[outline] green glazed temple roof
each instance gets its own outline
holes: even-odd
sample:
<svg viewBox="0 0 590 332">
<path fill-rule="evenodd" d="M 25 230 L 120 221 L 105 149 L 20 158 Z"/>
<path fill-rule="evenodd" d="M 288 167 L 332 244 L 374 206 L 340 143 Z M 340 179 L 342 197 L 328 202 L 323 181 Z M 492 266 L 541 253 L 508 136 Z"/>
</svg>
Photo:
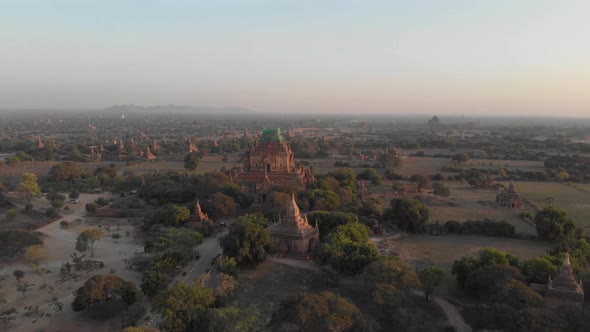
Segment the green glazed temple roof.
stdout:
<svg viewBox="0 0 590 332">
<path fill-rule="evenodd" d="M 262 142 L 283 142 L 285 138 L 281 135 L 281 131 L 280 128 L 264 128 L 260 140 Z"/>
</svg>

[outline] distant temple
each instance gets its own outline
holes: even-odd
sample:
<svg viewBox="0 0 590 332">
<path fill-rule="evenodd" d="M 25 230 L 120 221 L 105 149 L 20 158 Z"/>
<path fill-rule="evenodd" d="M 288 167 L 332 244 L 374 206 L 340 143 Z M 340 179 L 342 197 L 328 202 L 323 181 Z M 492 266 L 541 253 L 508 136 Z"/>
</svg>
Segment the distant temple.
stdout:
<svg viewBox="0 0 590 332">
<path fill-rule="evenodd" d="M 306 216 L 301 216 L 299 208 L 293 195 L 285 218 L 277 224 L 270 226 L 271 239 L 274 246 L 284 253 L 291 253 L 306 254 L 313 250 L 315 246 L 319 243 L 319 230 L 317 224 L 314 227 L 309 224 Z"/>
<path fill-rule="evenodd" d="M 294 155 L 290 147 L 286 142 L 281 133 L 280 129 L 265 129 L 256 144 L 248 151 L 247 155 L 246 166 L 234 169 L 230 174 L 234 182 L 251 191 L 260 191 L 265 187 L 271 186 L 276 184 L 297 183 L 305 185 L 312 183 L 315 179 L 309 168 L 305 168 L 299 163 L 295 161 Z"/>
<path fill-rule="evenodd" d="M 152 160 L 156 159 L 156 157 L 151 151 L 149 146 L 146 146 L 146 151 L 144 155 L 144 157 L 148 160 Z"/>
<path fill-rule="evenodd" d="M 509 208 L 518 208 L 522 207 L 523 203 L 523 199 L 520 194 L 516 192 L 515 187 L 513 182 L 511 181 L 508 187 L 501 191 L 496 195 L 496 202 L 499 206 Z"/>
<path fill-rule="evenodd" d="M 187 138 L 187 143 L 188 153 L 198 152 L 198 147 L 192 142 L 190 138 Z"/>
<path fill-rule="evenodd" d="M 554 280 L 549 276 L 544 294 L 544 302 L 546 306 L 555 307 L 564 305 L 568 306 L 581 307 L 584 301 L 584 291 L 582 281 L 576 281 L 570 262 L 569 253 L 568 253 L 563 263 L 561 270 Z"/>
</svg>

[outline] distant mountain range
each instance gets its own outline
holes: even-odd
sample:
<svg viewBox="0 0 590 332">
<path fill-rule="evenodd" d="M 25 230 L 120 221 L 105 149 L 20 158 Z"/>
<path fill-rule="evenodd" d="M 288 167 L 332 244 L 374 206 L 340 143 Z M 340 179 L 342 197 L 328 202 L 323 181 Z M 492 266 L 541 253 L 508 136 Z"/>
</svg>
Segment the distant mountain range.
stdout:
<svg viewBox="0 0 590 332">
<path fill-rule="evenodd" d="M 253 114 L 257 112 L 255 110 L 238 107 L 203 107 L 197 106 L 175 105 L 143 106 L 132 105 L 115 105 L 102 110 L 106 113 L 135 114 L 134 113 L 148 114 L 152 113 L 192 114 L 232 115 Z"/>
</svg>

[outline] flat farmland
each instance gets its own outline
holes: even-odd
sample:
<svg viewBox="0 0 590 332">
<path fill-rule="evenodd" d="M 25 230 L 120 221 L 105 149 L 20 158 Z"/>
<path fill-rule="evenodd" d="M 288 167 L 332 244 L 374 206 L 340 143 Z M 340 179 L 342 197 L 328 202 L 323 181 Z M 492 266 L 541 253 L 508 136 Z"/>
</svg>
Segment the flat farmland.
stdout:
<svg viewBox="0 0 590 332">
<path fill-rule="evenodd" d="M 464 169 L 477 168 L 486 168 L 495 169 L 499 167 L 504 167 L 512 169 L 526 170 L 531 171 L 544 171 L 544 161 L 511 160 L 492 159 L 471 159 L 465 163 L 460 166 Z"/>
<path fill-rule="evenodd" d="M 185 171 L 183 161 L 156 160 L 156 161 L 128 164 L 122 161 L 111 161 L 81 162 L 76 164 L 82 169 L 91 172 L 99 167 L 109 167 L 113 164 L 120 175 L 129 170 L 139 174 L 164 173 L 171 171 Z M 0 166 L 0 176 L 8 177 L 11 176 L 20 176 L 22 173 L 29 172 L 35 173 L 39 178 L 43 178 L 47 176 L 51 168 L 60 162 L 38 162 L 36 161 L 32 163 L 26 162 L 14 165 L 4 165 Z M 201 160 L 197 168 L 193 173 L 196 174 L 202 174 L 214 171 L 218 171 L 225 167 L 225 169 L 230 169 L 234 167 L 239 167 L 239 163 L 234 161 L 223 162 L 221 156 L 215 156 L 211 157 L 207 156 Z"/>
<path fill-rule="evenodd" d="M 535 203 L 540 207 L 548 206 L 545 200 L 548 196 L 554 197 L 554 206 L 567 212 L 569 217 L 571 217 L 578 226 L 590 231 L 590 191 L 585 191 L 590 189 L 590 185 L 582 185 L 576 184 L 573 186 L 558 182 L 515 182 L 515 189 L 527 199 Z"/>
<path fill-rule="evenodd" d="M 431 175 L 439 173 L 443 173 L 442 170 L 443 167 L 448 165 L 451 159 L 443 158 L 417 157 L 412 157 L 408 156 L 402 158 L 402 167 L 396 171 L 396 172 L 405 176 L 410 176 L 416 174 L 427 175 Z"/>
<path fill-rule="evenodd" d="M 445 198 L 431 195 L 424 195 L 424 201 L 431 211 L 431 220 L 443 223 L 449 220 L 455 220 L 461 222 L 469 220 L 481 220 L 486 218 L 500 220 L 504 220 L 514 225 L 517 233 L 531 235 L 535 235 L 535 229 L 520 218 L 519 213 L 527 209 L 515 209 L 501 208 L 496 206 L 495 201 L 496 191 L 492 190 L 482 190 L 474 189 L 463 184 L 445 183 L 451 190 L 451 195 Z"/>
</svg>

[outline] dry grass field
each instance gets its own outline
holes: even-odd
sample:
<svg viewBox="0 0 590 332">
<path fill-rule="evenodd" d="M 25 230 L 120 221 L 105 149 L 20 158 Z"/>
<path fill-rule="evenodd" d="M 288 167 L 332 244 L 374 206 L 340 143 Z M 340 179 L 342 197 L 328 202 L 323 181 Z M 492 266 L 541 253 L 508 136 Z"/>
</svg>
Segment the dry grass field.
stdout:
<svg viewBox="0 0 590 332">
<path fill-rule="evenodd" d="M 420 235 L 408 235 L 396 238 L 394 237 L 381 237 L 373 239 L 376 243 L 380 252 L 393 252 L 400 256 L 403 260 L 419 269 L 429 265 L 436 265 L 444 269 L 450 274 L 452 264 L 455 260 L 465 256 L 471 256 L 476 254 L 480 250 L 487 247 L 492 247 L 510 253 L 522 259 L 528 259 L 544 255 L 551 246 L 549 243 L 545 242 L 521 239 L 479 236 L 473 235 L 452 235 L 442 236 Z"/>
<path fill-rule="evenodd" d="M 527 199 L 532 201 L 540 207 L 547 206 L 545 199 L 549 196 L 554 197 L 554 206 L 567 212 L 570 217 L 574 220 L 579 227 L 590 230 L 590 185 L 576 184 L 575 186 L 571 186 L 565 183 L 553 182 L 523 182 L 515 182 L 516 190 Z"/>
<path fill-rule="evenodd" d="M 493 159 L 470 159 L 468 162 L 461 165 L 461 168 L 465 169 L 476 168 L 487 168 L 494 169 L 500 167 L 504 167 L 512 169 L 517 169 L 525 171 L 544 171 L 544 161 L 511 160 Z"/>
<path fill-rule="evenodd" d="M 430 175 L 439 173 L 447 175 L 447 174 L 442 172 L 442 167 L 449 165 L 450 160 L 446 158 L 413 157 L 403 157 L 402 160 L 402 167 L 398 170 L 396 172 L 405 176 L 410 176 L 415 174 Z"/>
<path fill-rule="evenodd" d="M 535 229 L 520 218 L 519 213 L 526 210 L 525 208 L 521 209 L 510 209 L 497 207 L 495 201 L 496 191 L 490 190 L 474 189 L 465 184 L 455 183 L 449 183 L 445 184 L 451 189 L 451 195 L 446 198 L 431 196 L 425 201 L 431 211 L 432 220 L 443 223 L 449 220 L 455 220 L 461 222 L 469 220 L 481 220 L 485 218 L 500 220 L 504 220 L 512 224 L 516 227 L 516 232 L 522 234 L 535 235 Z"/>
<path fill-rule="evenodd" d="M 84 170 L 92 171 L 99 167 L 109 167 L 113 164 L 120 175 L 128 170 L 140 174 L 165 173 L 169 171 L 184 171 L 184 165 L 182 160 L 174 161 L 157 160 L 157 161 L 129 164 L 119 161 L 103 161 L 82 163 L 78 163 L 79 167 Z M 47 176 L 51 167 L 57 164 L 57 162 L 38 162 L 28 163 L 29 162 L 15 165 L 4 165 L 0 166 L 0 177 L 19 176 L 23 173 L 28 172 L 35 173 L 39 178 L 43 178 Z M 226 162 L 222 161 L 222 156 L 206 156 L 200 161 L 198 168 L 193 172 L 196 174 L 203 174 L 209 172 L 222 170 L 222 168 L 229 169 L 240 166 L 235 157 L 231 158 Z"/>
</svg>

